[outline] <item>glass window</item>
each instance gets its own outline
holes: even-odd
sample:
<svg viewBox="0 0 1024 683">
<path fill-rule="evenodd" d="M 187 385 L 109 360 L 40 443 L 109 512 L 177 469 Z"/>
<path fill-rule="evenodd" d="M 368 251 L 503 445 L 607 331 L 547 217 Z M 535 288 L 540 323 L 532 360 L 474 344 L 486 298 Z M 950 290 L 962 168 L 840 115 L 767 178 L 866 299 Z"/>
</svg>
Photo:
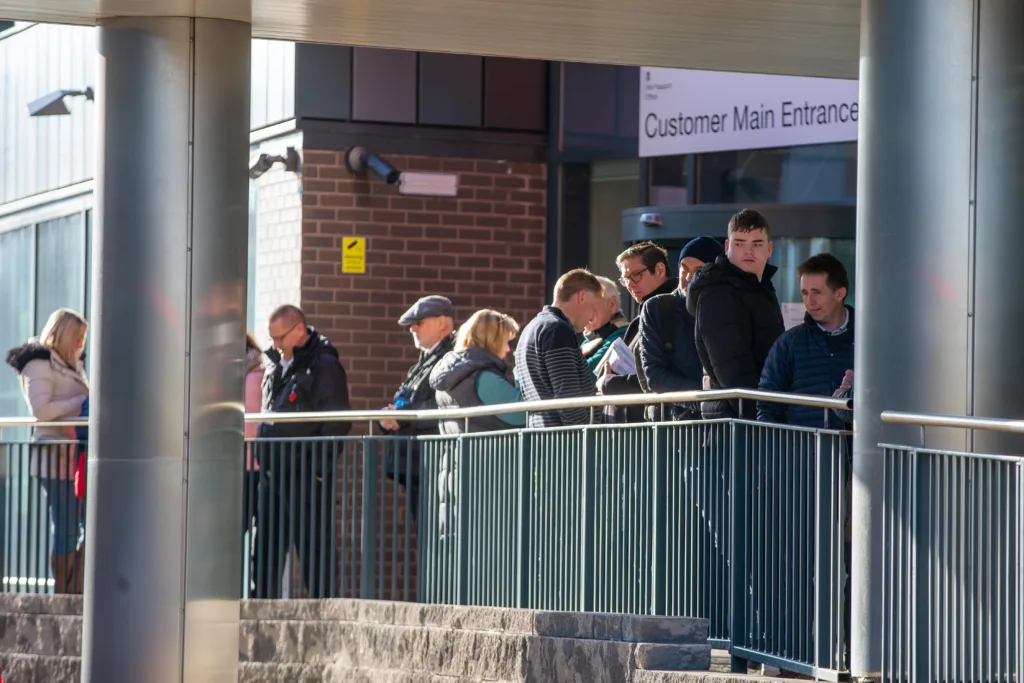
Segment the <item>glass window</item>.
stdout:
<svg viewBox="0 0 1024 683">
<path fill-rule="evenodd" d="M 85 307 L 86 249 L 84 219 L 84 214 L 76 214 L 38 224 L 36 267 L 36 327 L 41 328 L 51 313 L 58 308 L 67 307 L 83 313 Z"/>
<path fill-rule="evenodd" d="M 0 234 L 0 292 L 5 293 L 0 298 L 0 347 L 4 352 L 26 341 L 33 333 L 33 326 L 31 300 L 32 292 L 32 227 L 25 227 Z M 20 387 L 16 374 L 5 367 L 0 374 L 0 415 L 10 416 L 27 414 L 27 409 L 21 396 Z M 5 429 L 5 438 L 9 435 Z"/>
<path fill-rule="evenodd" d="M 698 156 L 699 202 L 706 204 L 745 203 L 853 203 L 856 198 L 856 143 L 845 143 L 758 150 L 744 150 L 707 154 Z"/>
<path fill-rule="evenodd" d="M 649 162 L 650 179 L 649 198 L 649 204 L 653 206 L 682 205 L 687 203 L 688 195 L 688 182 L 686 165 L 687 157 L 683 155 L 652 158 Z"/>
<path fill-rule="evenodd" d="M 830 253 L 841 261 L 846 269 L 850 282 L 846 303 L 855 306 L 855 240 L 847 238 L 838 239 L 826 238 L 774 238 L 773 243 L 773 254 L 770 261 L 780 269 L 772 280 L 776 288 L 780 304 L 802 304 L 797 267 L 807 258 L 820 253 Z"/>
</svg>

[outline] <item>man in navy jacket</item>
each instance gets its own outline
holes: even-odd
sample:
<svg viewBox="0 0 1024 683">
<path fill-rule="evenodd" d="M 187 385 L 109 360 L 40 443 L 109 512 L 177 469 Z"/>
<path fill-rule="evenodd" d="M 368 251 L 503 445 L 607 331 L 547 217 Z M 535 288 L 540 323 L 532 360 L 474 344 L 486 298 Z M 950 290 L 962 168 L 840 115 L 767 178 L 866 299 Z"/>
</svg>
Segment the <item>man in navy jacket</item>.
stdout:
<svg viewBox="0 0 1024 683">
<path fill-rule="evenodd" d="M 759 385 L 760 390 L 831 396 L 841 389 L 851 390 L 854 358 L 854 308 L 845 305 L 849 282 L 845 266 L 832 254 L 819 254 L 808 259 L 798 267 L 803 302 L 807 310 L 805 322 L 785 332 L 774 344 L 765 362 Z M 760 421 L 810 427 L 824 427 L 826 414 L 824 409 L 758 401 L 756 418 Z M 828 411 L 828 428 L 845 429 L 853 419 L 848 411 Z"/>
<path fill-rule="evenodd" d="M 723 247 L 711 237 L 699 237 L 690 241 L 681 251 L 679 262 L 679 286 L 673 293 L 657 295 L 645 302 L 641 310 L 639 355 L 646 390 L 655 393 L 697 390 L 702 389 L 703 367 L 695 345 L 695 319 L 686 309 L 686 291 L 694 275 L 703 267 L 724 253 Z M 700 419 L 699 404 L 690 406 L 673 406 L 672 413 L 673 419 Z M 661 303 L 667 299 L 671 300 L 674 307 L 674 319 L 670 322 L 663 319 L 667 313 Z M 670 323 L 675 329 L 666 329 Z"/>
</svg>

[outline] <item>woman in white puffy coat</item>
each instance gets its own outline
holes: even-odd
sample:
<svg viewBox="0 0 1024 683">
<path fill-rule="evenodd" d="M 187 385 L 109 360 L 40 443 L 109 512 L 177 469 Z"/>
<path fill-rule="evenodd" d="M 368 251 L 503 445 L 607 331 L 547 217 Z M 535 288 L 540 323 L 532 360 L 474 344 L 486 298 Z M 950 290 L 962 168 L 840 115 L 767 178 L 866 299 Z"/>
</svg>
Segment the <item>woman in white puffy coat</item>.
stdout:
<svg viewBox="0 0 1024 683">
<path fill-rule="evenodd" d="M 81 359 L 87 331 L 87 323 L 81 315 L 69 309 L 59 309 L 50 316 L 40 336 L 8 352 L 7 361 L 19 375 L 23 395 L 34 418 L 42 422 L 50 422 L 80 416 L 90 389 Z M 75 458 L 76 449 L 72 443 L 76 440 L 74 426 L 36 427 L 30 452 L 29 474 L 37 480 L 46 495 L 51 529 L 51 548 L 50 565 L 57 593 L 80 593 L 83 573 L 81 538 L 83 534 L 84 517 L 74 490 Z"/>
</svg>

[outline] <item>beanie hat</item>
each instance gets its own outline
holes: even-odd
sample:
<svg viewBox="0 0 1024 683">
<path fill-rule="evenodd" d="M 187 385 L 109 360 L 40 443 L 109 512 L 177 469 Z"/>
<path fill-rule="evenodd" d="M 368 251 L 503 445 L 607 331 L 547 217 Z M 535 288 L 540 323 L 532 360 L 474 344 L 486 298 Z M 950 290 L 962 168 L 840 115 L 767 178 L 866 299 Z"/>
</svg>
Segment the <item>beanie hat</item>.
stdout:
<svg viewBox="0 0 1024 683">
<path fill-rule="evenodd" d="M 724 254 L 724 250 L 720 243 L 710 237 L 702 236 L 693 239 L 684 246 L 680 253 L 679 262 L 680 265 L 684 257 L 693 257 L 705 263 L 710 263 L 715 261 L 718 256 Z"/>
</svg>

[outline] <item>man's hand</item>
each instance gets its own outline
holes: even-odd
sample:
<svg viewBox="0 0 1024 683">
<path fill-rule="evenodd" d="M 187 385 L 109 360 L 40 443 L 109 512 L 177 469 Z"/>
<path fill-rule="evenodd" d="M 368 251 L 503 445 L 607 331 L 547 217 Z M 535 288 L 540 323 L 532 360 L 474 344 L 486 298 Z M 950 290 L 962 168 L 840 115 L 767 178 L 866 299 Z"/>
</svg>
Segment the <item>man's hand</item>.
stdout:
<svg viewBox="0 0 1024 683">
<path fill-rule="evenodd" d="M 851 369 L 845 372 L 843 380 L 839 388 L 840 391 L 849 391 L 853 389 L 854 375 L 854 371 Z"/>
<path fill-rule="evenodd" d="M 712 390 L 711 377 L 705 373 L 702 378 L 702 390 L 707 391 Z"/>
<path fill-rule="evenodd" d="M 387 431 L 396 431 L 400 428 L 397 420 L 391 419 L 387 419 L 379 421 L 380 426 Z M 382 408 L 382 410 L 396 410 L 396 408 L 392 403 Z"/>
</svg>

